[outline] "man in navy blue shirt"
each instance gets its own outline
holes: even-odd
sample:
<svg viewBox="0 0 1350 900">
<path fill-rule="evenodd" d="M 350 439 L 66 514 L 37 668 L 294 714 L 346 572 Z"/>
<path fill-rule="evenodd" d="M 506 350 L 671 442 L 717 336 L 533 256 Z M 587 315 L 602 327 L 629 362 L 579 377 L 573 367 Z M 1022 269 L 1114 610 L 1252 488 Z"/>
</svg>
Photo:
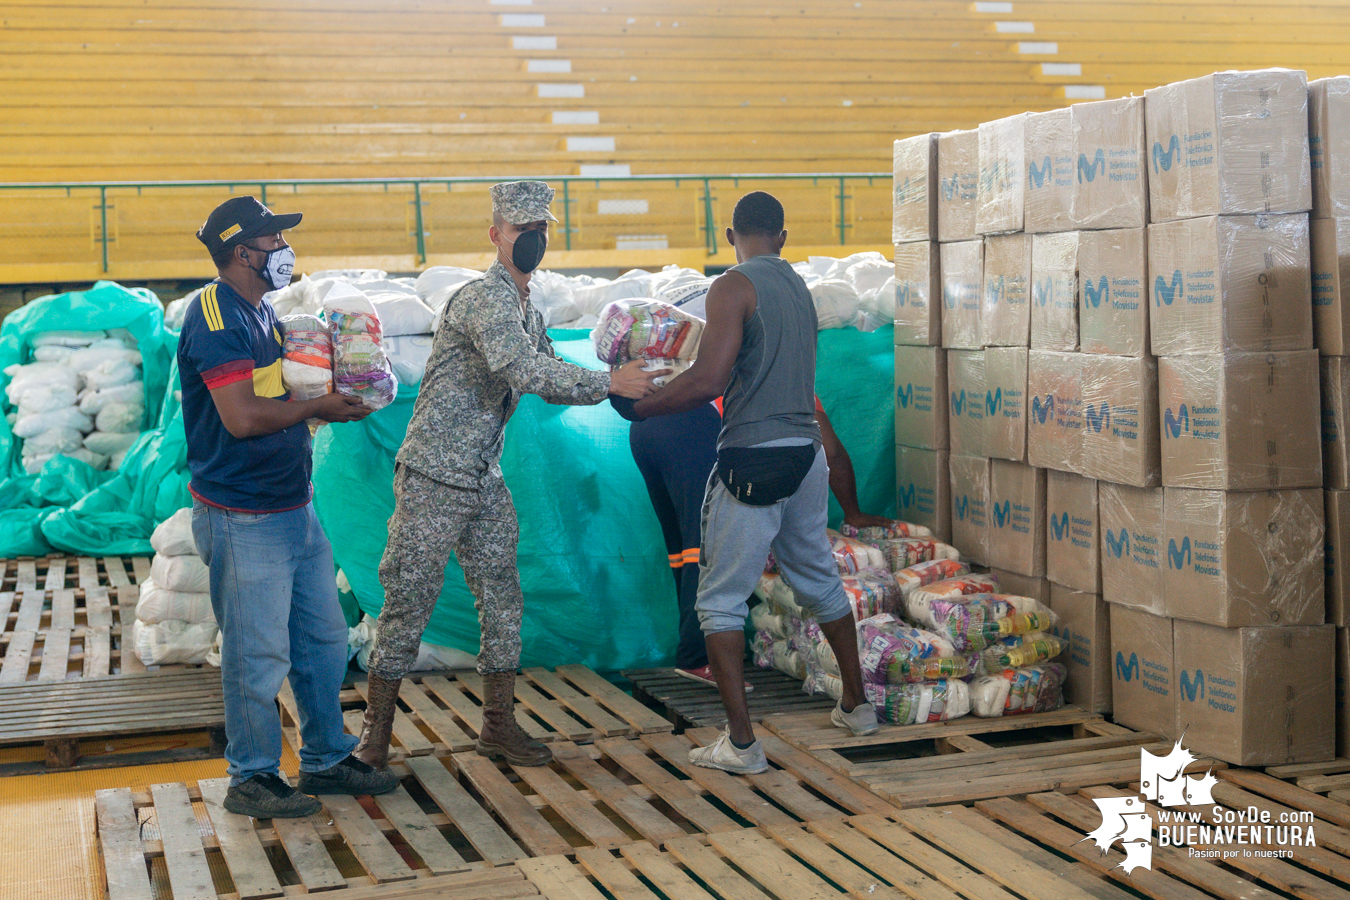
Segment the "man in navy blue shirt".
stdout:
<svg viewBox="0 0 1350 900">
<path fill-rule="evenodd" d="M 349 754 L 357 739 L 345 733 L 338 696 L 347 664 L 346 624 L 338 601 L 332 552 L 311 505 L 311 449 L 307 418 L 338 422 L 358 421 L 370 412 L 356 399 L 333 393 L 310 401 L 291 401 L 281 377 L 282 337 L 275 310 L 263 296 L 290 283 L 296 256 L 281 233 L 299 223 L 302 214 L 276 215 L 252 197 L 233 197 L 215 209 L 196 235 L 209 251 L 220 275 L 189 304 L 177 349 L 193 503 L 193 535 L 198 552 L 209 567 L 212 607 L 222 635 L 221 663 L 230 786 L 223 804 L 228 811 L 261 818 L 306 816 L 320 811 L 316 793 L 378 794 L 398 786 L 393 773 L 375 770 Z M 274 698 L 288 675 L 298 705 L 301 739 L 299 791 L 280 776 L 281 730 Z"/>
</svg>

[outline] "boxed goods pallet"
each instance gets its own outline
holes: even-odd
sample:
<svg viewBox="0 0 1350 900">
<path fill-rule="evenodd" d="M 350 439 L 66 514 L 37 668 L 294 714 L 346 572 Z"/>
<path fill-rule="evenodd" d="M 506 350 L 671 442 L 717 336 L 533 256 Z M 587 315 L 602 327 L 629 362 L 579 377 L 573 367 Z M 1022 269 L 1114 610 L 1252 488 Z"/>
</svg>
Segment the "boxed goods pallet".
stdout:
<svg viewBox="0 0 1350 900">
<path fill-rule="evenodd" d="M 1342 549 L 1350 536 L 1350 491 L 1326 490 L 1324 494 L 1325 525 L 1326 529 L 1324 549 L 1325 557 L 1326 603 L 1326 621 L 1339 626 L 1350 626 L 1350 569 L 1342 561 Z"/>
<path fill-rule="evenodd" d="M 895 140 L 893 151 L 893 244 L 915 241 L 936 241 L 937 234 L 937 134 L 922 134 L 907 139 Z"/>
<path fill-rule="evenodd" d="M 1078 264 L 1079 232 L 1069 232 L 1035 235 L 1032 240 L 1030 326 L 1030 345 L 1032 349 L 1072 352 L 1079 349 L 1078 296 Z"/>
<path fill-rule="evenodd" d="M 1314 80 L 1308 84 L 1310 160 L 1312 195 L 1312 216 L 1320 220 L 1350 215 L 1350 76 Z"/>
<path fill-rule="evenodd" d="M 1305 72 L 1278 69 L 1218 73 L 1145 91 L 1146 138 L 1150 156 L 1148 179 L 1151 222 L 1216 215 L 1304 212 L 1312 206 L 1308 137 L 1308 92 Z"/>
<path fill-rule="evenodd" d="M 987 559 L 988 517 L 990 480 L 990 462 L 987 458 L 953 455 L 949 457 L 950 485 L 952 544 L 960 549 L 965 560 L 983 565 Z"/>
<path fill-rule="evenodd" d="M 897 514 L 902 520 L 927 527 L 939 541 L 952 543 L 949 459 L 948 450 L 932 450 L 896 445 Z"/>
<path fill-rule="evenodd" d="M 1160 615 L 1164 609 L 1164 569 L 1165 563 L 1164 518 L 1164 491 L 1160 488 L 1139 488 L 1123 485 L 1098 483 L 1099 524 L 1102 536 L 1100 559 L 1103 599 L 1114 605 L 1133 608 Z"/>
<path fill-rule="evenodd" d="M 985 346 L 1003 346 L 1026 347 L 1029 343 L 1031 267 L 1031 236 L 1021 233 L 990 236 L 985 239 L 981 320 L 981 335 Z"/>
<path fill-rule="evenodd" d="M 930 449 L 946 449 L 949 444 L 947 385 L 947 354 L 960 351 L 945 351 L 939 347 L 919 346 L 895 346 L 895 436 L 897 441 L 909 446 Z"/>
<path fill-rule="evenodd" d="M 1107 229 L 1143 227 L 1148 221 L 1144 110 L 1144 99 L 1139 96 L 1077 104 L 1071 107 L 1073 151 L 1076 165 L 1072 205 L 1072 227 L 1080 229 Z"/>
<path fill-rule="evenodd" d="M 1273 765 L 1331 760 L 1335 754 L 1335 627 L 1319 626 L 1225 628 L 1179 620 L 1174 623 L 1176 684 L 1175 733 L 1185 732 L 1188 750 L 1239 765 Z"/>
<path fill-rule="evenodd" d="M 1051 581 L 1049 606 L 1059 619 L 1051 633 L 1067 643 L 1068 648 L 1062 659 L 1068 670 L 1068 676 L 1064 684 L 1065 702 L 1090 712 L 1107 713 L 1112 712 L 1112 663 L 1109 606 L 1097 594 L 1075 590 Z"/>
<path fill-rule="evenodd" d="M 1018 114 L 1005 118 L 980 124 L 978 128 L 978 204 L 976 214 L 976 231 L 985 235 L 1023 231 L 1025 188 L 1025 130 L 1026 114 Z"/>
<path fill-rule="evenodd" d="M 940 345 L 942 341 L 941 324 L 941 285 L 938 245 L 934 242 L 923 241 L 896 245 L 894 254 L 896 291 L 894 336 L 896 344 L 911 345 Z"/>
<path fill-rule="evenodd" d="M 1157 361 L 1149 356 L 1135 357 L 1087 354 L 1081 359 L 1083 418 L 1079 472 L 1092 478 L 1142 487 L 1157 486 L 1161 480 L 1158 416 Z"/>
<path fill-rule="evenodd" d="M 1075 159 L 1073 154 L 1072 123 L 1073 107 L 1027 114 L 1025 124 L 1025 157 L 1027 176 L 1025 189 L 1024 230 L 1029 233 L 1065 232 L 1072 228 L 1072 206 L 1074 197 Z"/>
<path fill-rule="evenodd" d="M 1147 239 L 1146 228 L 1079 232 L 1077 264 L 1080 300 L 1078 313 L 1079 347 L 1084 353 L 1102 353 L 1127 356 L 1141 356 L 1149 353 L 1149 296 L 1146 259 Z"/>
<path fill-rule="evenodd" d="M 1034 466 L 1073 472 L 1080 471 L 1083 421 L 1082 396 L 1082 378 L 1083 354 L 1033 350 L 1029 352 L 1027 396 L 1027 462 Z"/>
<path fill-rule="evenodd" d="M 1223 627 L 1313 625 L 1325 622 L 1324 497 L 1320 489 L 1242 492 L 1166 488 L 1164 492 L 1164 538 L 1166 545 L 1164 588 L 1167 615 Z"/>
<path fill-rule="evenodd" d="M 979 160 L 979 138 L 977 129 L 941 133 L 938 138 L 938 240 L 944 243 L 975 240 L 980 235 L 975 226 L 978 206 Z"/>
<path fill-rule="evenodd" d="M 1310 222 L 1311 242 L 1311 271 L 1314 344 L 1323 355 L 1332 356 L 1346 355 L 1350 346 L 1350 314 L 1347 310 L 1347 294 L 1350 290 L 1350 218 L 1315 219 Z"/>
<path fill-rule="evenodd" d="M 945 350 L 947 357 L 947 381 L 949 444 L 953 454 L 969 456 L 985 456 L 987 416 L 985 352 L 973 350 Z"/>
<path fill-rule="evenodd" d="M 1018 347 L 990 347 L 985 350 L 985 404 L 984 455 L 1021 462 L 1025 460 L 1026 448 L 1026 400 L 1028 349 Z"/>
<path fill-rule="evenodd" d="M 1255 490 L 1322 486 L 1318 357 L 1316 350 L 1270 353 L 1197 354 L 1159 359 L 1159 404 L 1162 420 L 1161 461 L 1163 485 L 1221 490 Z"/>
<path fill-rule="evenodd" d="M 1070 589 L 1096 595 L 1101 594 L 1101 536 L 1098 506 L 1098 481 L 1073 474 L 1051 470 L 1047 472 L 1046 501 L 1048 524 L 1046 539 L 1046 575 L 1049 580 Z"/>
<path fill-rule="evenodd" d="M 1350 449 L 1347 445 L 1347 417 L 1350 413 L 1350 359 L 1338 356 L 1322 356 L 1319 365 L 1321 388 L 1321 426 L 1324 487 L 1339 490 L 1350 488 Z"/>
<path fill-rule="evenodd" d="M 1307 216 L 1302 214 L 1285 216 L 1225 216 L 1184 220 L 1149 226 L 1150 320 L 1152 352 L 1159 356 L 1209 352 L 1302 350 L 1312 347 L 1310 236 Z"/>
<path fill-rule="evenodd" d="M 941 326 L 943 347 L 950 349 L 980 349 L 984 346 L 981 321 L 983 278 L 983 240 L 940 245 L 940 264 L 942 291 Z"/>
<path fill-rule="evenodd" d="M 1046 470 L 1007 460 L 993 459 L 991 463 L 987 556 L 987 564 L 1028 576 L 1043 577 L 1045 573 L 1046 533 Z"/>
<path fill-rule="evenodd" d="M 1112 659 L 1112 700 L 1113 716 L 1116 723 L 1169 738 L 1179 737 L 1181 731 L 1177 730 L 1175 655 L 1172 619 L 1111 603 L 1109 611 L 1110 646 Z M 1188 747 L 1197 749 L 1187 733 Z"/>
</svg>

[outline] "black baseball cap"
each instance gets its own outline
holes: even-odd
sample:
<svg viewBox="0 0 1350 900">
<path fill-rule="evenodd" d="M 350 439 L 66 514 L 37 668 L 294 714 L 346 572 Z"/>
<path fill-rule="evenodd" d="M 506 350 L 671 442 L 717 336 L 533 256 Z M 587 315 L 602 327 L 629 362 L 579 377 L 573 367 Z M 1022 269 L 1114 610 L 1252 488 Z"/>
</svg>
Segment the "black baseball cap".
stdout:
<svg viewBox="0 0 1350 900">
<path fill-rule="evenodd" d="M 276 215 L 253 196 L 240 196 L 231 198 L 214 209 L 196 235 L 213 257 L 223 250 L 257 236 L 275 234 L 298 225 L 302 218 L 302 213 Z"/>
</svg>

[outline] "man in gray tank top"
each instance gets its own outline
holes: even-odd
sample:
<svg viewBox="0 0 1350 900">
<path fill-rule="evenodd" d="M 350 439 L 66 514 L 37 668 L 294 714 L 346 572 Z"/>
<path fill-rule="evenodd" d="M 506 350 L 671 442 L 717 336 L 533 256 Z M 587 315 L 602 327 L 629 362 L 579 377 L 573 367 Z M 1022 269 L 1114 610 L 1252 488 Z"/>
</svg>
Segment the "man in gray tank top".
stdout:
<svg viewBox="0 0 1350 900">
<path fill-rule="evenodd" d="M 713 744 L 690 750 L 690 763 L 749 775 L 767 769 L 764 750 L 752 731 L 744 688 L 744 623 L 748 599 L 760 578 L 770 549 L 802 606 L 815 615 L 839 663 L 844 694 L 832 714 L 834 724 L 860 735 L 878 730 L 875 710 L 864 698 L 853 616 L 826 537 L 829 474 L 814 413 L 817 321 L 814 304 L 803 280 L 779 254 L 786 240 L 783 207 L 772 195 L 757 191 L 740 198 L 726 234 L 739 263 L 714 282 L 707 296 L 707 321 L 695 365 L 665 387 L 636 402 L 614 401 L 624 416 L 639 419 L 685 411 L 724 396 L 724 414 L 718 442 L 718 465 L 709 478 L 703 506 L 700 578 L 696 607 L 715 681 L 728 716 L 728 727 Z"/>
</svg>

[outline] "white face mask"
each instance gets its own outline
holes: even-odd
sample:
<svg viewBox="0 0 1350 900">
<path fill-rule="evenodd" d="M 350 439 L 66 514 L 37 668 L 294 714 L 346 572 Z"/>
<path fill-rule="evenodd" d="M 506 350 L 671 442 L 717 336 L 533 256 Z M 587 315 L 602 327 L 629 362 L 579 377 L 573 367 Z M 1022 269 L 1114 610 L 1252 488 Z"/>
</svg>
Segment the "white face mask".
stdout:
<svg viewBox="0 0 1350 900">
<path fill-rule="evenodd" d="M 296 257 L 292 248 L 288 246 L 267 252 L 267 258 L 263 268 L 253 270 L 272 286 L 272 290 L 280 290 L 291 283 Z"/>
</svg>

